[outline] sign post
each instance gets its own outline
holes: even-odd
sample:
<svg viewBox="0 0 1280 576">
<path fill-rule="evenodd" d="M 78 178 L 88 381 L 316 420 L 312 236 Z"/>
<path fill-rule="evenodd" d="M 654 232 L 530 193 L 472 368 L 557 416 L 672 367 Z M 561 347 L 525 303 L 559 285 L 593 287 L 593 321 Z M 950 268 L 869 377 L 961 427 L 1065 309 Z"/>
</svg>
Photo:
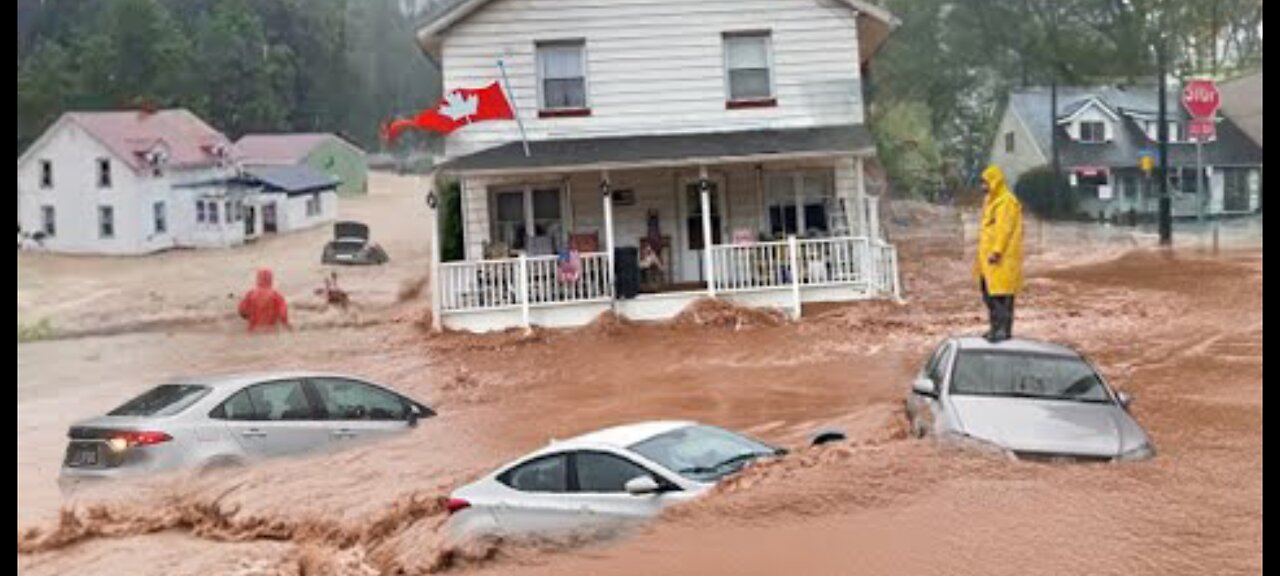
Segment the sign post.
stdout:
<svg viewBox="0 0 1280 576">
<path fill-rule="evenodd" d="M 1182 98 L 1184 106 L 1192 118 L 1188 125 L 1187 136 L 1196 142 L 1197 156 L 1196 176 L 1198 215 L 1199 220 L 1203 223 L 1206 218 L 1208 200 L 1204 184 L 1203 147 L 1205 142 L 1216 138 L 1216 116 L 1221 106 L 1221 95 L 1215 82 L 1211 80 L 1192 80 L 1185 85 Z"/>
</svg>

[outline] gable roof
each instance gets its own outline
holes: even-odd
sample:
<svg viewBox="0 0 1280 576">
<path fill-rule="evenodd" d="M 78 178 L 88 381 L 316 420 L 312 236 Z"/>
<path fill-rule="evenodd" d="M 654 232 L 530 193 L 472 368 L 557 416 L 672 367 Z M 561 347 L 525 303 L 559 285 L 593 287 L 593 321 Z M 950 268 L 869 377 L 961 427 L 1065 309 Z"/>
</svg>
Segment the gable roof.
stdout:
<svg viewBox="0 0 1280 576">
<path fill-rule="evenodd" d="M 70 112 L 65 114 L 19 159 L 19 163 L 25 161 L 28 155 L 42 146 L 47 138 L 67 124 L 76 125 L 105 147 L 111 154 L 134 170 L 141 171 L 150 167 L 146 157 L 149 152 L 162 150 L 169 156 L 165 166 L 173 168 L 188 168 L 211 167 L 220 164 L 232 150 L 231 141 L 187 109 L 176 109 L 153 112 L 133 111 L 91 112 Z"/>
<path fill-rule="evenodd" d="M 1008 106 L 1019 118 L 1042 151 L 1048 155 L 1055 139 L 1061 152 L 1064 166 L 1137 167 L 1140 150 L 1154 146 L 1138 122 L 1155 118 L 1158 110 L 1158 91 L 1156 87 L 1060 87 L 1057 114 L 1051 111 L 1052 96 L 1049 88 L 1035 87 L 1012 92 Z M 1224 118 L 1219 120 L 1217 140 L 1204 146 L 1205 162 L 1210 165 L 1249 166 L 1262 164 L 1262 149 L 1251 141 L 1233 121 Z M 1114 141 L 1103 144 L 1084 144 L 1073 141 L 1059 121 L 1087 107 L 1094 102 L 1119 113 Z M 1170 147 L 1170 162 L 1172 166 L 1193 166 L 1196 161 L 1196 146 L 1184 143 L 1173 143 Z M 1188 117 L 1179 102 L 1177 92 L 1171 89 L 1168 99 L 1170 119 L 1182 121 Z M 1050 126 L 1051 113 L 1054 120 Z"/>
<path fill-rule="evenodd" d="M 1255 73 L 1226 82 L 1221 85 L 1223 113 L 1239 125 L 1260 147 L 1263 143 L 1263 74 L 1261 70 Z"/>
<path fill-rule="evenodd" d="M 363 150 L 334 134 L 322 133 L 302 134 L 252 134 L 242 137 L 236 144 L 237 159 L 248 164 L 273 165 L 297 164 L 303 161 L 320 146 L 329 142 L 337 142 L 362 154 Z"/>
<path fill-rule="evenodd" d="M 494 0 L 442 0 L 433 4 L 421 18 L 417 37 L 420 45 L 425 49 L 438 43 L 441 37 L 453 27 L 492 2 Z M 867 0 L 835 0 L 850 9 L 880 24 L 886 31 L 876 35 L 869 50 L 864 47 L 866 53 L 862 55 L 865 60 L 881 45 L 888 35 L 888 31 L 897 28 L 901 22 L 887 10 L 876 5 Z"/>
</svg>

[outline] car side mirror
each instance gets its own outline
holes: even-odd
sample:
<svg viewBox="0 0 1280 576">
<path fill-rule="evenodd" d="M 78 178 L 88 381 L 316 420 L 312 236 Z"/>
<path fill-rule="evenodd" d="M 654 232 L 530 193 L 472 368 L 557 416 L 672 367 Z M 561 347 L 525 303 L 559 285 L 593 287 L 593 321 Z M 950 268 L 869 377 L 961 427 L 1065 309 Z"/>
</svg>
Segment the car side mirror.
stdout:
<svg viewBox="0 0 1280 576">
<path fill-rule="evenodd" d="M 938 397 L 938 392 L 936 384 L 930 378 L 920 378 L 915 381 L 913 385 L 913 392 L 919 395 L 929 397 Z"/>
<path fill-rule="evenodd" d="M 410 408 L 407 419 L 407 423 L 410 428 L 417 428 L 419 424 L 421 419 L 421 415 L 417 408 Z"/>
<path fill-rule="evenodd" d="M 1117 392 L 1117 400 L 1120 406 L 1126 410 L 1130 408 L 1134 401 L 1134 397 L 1130 394 L 1126 392 Z"/>
<path fill-rule="evenodd" d="M 625 488 L 626 492 L 632 496 L 640 497 L 645 496 L 650 496 L 660 492 L 662 488 L 654 478 L 650 476 L 643 476 L 634 479 L 626 483 Z"/>
</svg>

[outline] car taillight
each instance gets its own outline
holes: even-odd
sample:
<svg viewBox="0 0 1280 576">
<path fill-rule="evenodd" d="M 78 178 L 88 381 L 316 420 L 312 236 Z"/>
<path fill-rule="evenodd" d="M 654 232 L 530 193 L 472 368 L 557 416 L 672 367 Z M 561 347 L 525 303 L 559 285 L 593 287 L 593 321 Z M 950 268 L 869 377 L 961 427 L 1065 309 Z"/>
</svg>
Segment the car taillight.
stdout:
<svg viewBox="0 0 1280 576">
<path fill-rule="evenodd" d="M 167 443 L 174 439 L 166 433 L 158 432 L 132 431 L 124 432 L 113 433 L 107 444 L 117 451 L 123 451 L 119 448 L 147 447 Z"/>
<path fill-rule="evenodd" d="M 454 515 L 470 508 L 471 508 L 471 504 L 467 501 L 462 499 L 452 498 L 447 501 L 446 506 L 449 515 Z"/>
</svg>

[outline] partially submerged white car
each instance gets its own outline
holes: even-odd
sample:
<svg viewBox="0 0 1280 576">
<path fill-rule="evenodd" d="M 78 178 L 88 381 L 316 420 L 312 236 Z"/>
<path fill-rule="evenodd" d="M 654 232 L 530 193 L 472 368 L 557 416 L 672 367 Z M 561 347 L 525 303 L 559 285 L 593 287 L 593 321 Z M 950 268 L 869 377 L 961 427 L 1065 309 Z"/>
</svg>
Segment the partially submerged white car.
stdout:
<svg viewBox="0 0 1280 576">
<path fill-rule="evenodd" d="M 609 429 L 553 444 L 503 467 L 487 477 L 456 492 L 449 501 L 449 538 L 456 543 L 494 538 L 557 539 L 575 536 L 599 537 L 613 535 L 658 516 L 665 508 L 700 497 L 722 480 L 743 470 L 753 462 L 784 456 L 786 451 L 722 429 L 690 422 L 653 422 Z"/>
</svg>

